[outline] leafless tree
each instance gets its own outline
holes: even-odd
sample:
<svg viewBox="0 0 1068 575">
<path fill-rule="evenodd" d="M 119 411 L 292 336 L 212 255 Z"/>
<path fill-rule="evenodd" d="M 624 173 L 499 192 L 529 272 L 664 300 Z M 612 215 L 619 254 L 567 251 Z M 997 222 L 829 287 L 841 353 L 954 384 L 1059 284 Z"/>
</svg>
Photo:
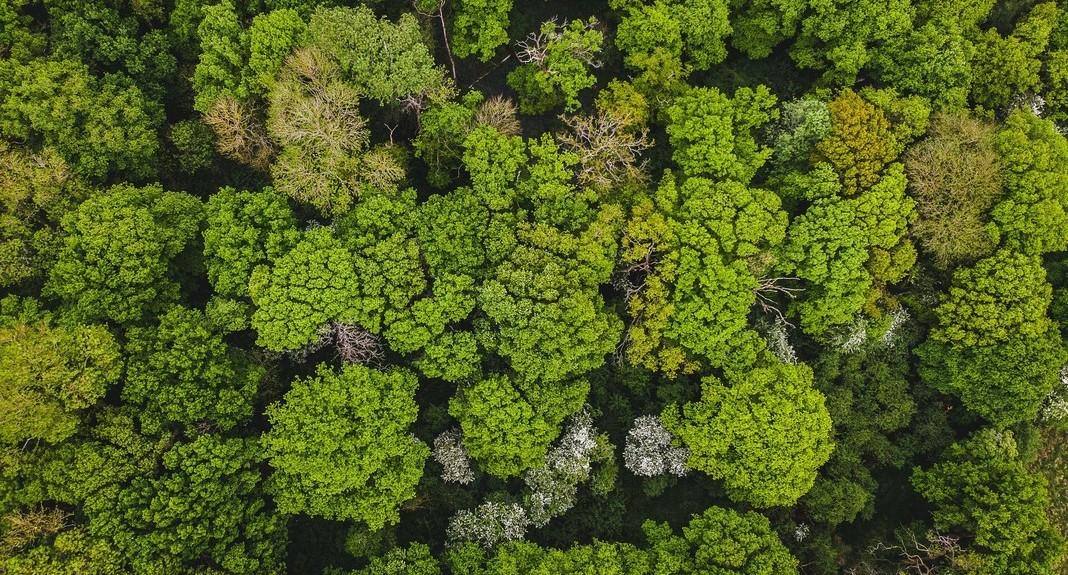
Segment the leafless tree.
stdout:
<svg viewBox="0 0 1068 575">
<path fill-rule="evenodd" d="M 332 337 L 339 356 L 344 362 L 361 364 L 380 363 L 384 358 L 384 352 L 379 338 L 368 331 L 352 324 L 334 323 L 332 327 Z"/>
<path fill-rule="evenodd" d="M 435 10 L 428 12 L 421 9 L 419 0 L 414 0 L 413 5 L 417 13 L 427 17 L 435 18 L 439 20 L 442 33 L 445 50 L 450 63 L 453 81 L 457 79 L 457 74 L 455 61 L 450 47 L 444 11 L 446 0 L 439 0 Z"/>
<path fill-rule="evenodd" d="M 754 290 L 757 301 L 764 313 L 773 313 L 778 320 L 789 326 L 794 327 L 786 318 L 773 296 L 778 295 L 783 295 L 793 300 L 804 288 L 783 285 L 787 282 L 796 282 L 801 280 L 796 277 L 783 276 L 781 277 L 763 277 L 758 280 L 758 285 Z"/>
<path fill-rule="evenodd" d="M 642 181 L 645 177 L 645 162 L 640 160 L 640 155 L 652 146 L 645 129 L 635 130 L 626 123 L 612 114 L 601 112 L 594 115 L 580 115 L 561 117 L 570 130 L 558 135 L 559 142 L 579 157 L 577 178 L 582 183 L 604 191 L 627 181 Z"/>
<path fill-rule="evenodd" d="M 255 112 L 231 96 L 223 96 L 215 102 L 204 118 L 204 122 L 216 133 L 216 149 L 224 156 L 250 166 L 260 169 L 267 169 L 274 154 L 274 147 L 262 123 L 257 118 Z"/>
</svg>

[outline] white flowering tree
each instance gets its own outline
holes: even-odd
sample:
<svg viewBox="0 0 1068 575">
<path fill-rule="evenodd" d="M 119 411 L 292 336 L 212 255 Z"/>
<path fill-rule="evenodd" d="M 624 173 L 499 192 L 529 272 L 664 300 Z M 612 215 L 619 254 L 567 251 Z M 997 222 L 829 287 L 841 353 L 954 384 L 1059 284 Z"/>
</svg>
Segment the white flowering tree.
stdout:
<svg viewBox="0 0 1068 575">
<path fill-rule="evenodd" d="M 624 466 L 636 475 L 643 477 L 654 477 L 668 474 L 680 477 L 685 476 L 688 470 L 686 463 L 690 451 L 683 447 L 673 447 L 673 435 L 663 426 L 658 416 L 647 415 L 636 418 L 634 424 L 628 433 L 624 450 Z"/>
</svg>

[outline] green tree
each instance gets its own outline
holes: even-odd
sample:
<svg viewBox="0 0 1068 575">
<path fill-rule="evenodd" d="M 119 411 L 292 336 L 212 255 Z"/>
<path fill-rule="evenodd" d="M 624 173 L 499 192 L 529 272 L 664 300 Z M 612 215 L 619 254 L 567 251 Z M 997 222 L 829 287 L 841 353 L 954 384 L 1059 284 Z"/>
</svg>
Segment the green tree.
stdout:
<svg viewBox="0 0 1068 575">
<path fill-rule="evenodd" d="M 897 155 L 895 139 L 890 124 L 883 111 L 848 88 L 828 105 L 831 116 L 831 130 L 827 137 L 816 144 L 817 160 L 829 162 L 842 177 L 844 195 L 850 196 L 870 187 L 879 181 L 881 172 Z"/>
<path fill-rule="evenodd" d="M 6 59 L 0 66 L 0 135 L 13 140 L 30 143 L 35 148 L 52 147 L 70 164 L 76 175 L 102 181 L 111 173 L 123 174 L 135 179 L 144 179 L 154 174 L 159 146 L 157 130 L 162 118 L 158 110 L 153 108 L 137 86 L 117 75 L 110 75 L 100 79 L 91 76 L 85 65 L 73 60 L 37 59 L 24 63 Z"/>
<path fill-rule="evenodd" d="M 739 88 L 731 99 L 714 88 L 696 88 L 677 99 L 667 111 L 667 131 L 673 150 L 673 159 L 686 175 L 700 175 L 718 178 L 731 178 L 747 184 L 772 153 L 772 149 L 759 145 L 753 131 L 779 116 L 775 108 L 776 97 L 762 84 L 755 89 Z"/>
<path fill-rule="evenodd" d="M 266 411 L 271 427 L 262 440 L 274 473 L 271 480 L 276 501 L 282 513 L 301 513 L 338 520 L 360 520 L 374 530 L 399 521 L 399 506 L 413 497 L 429 449 L 407 431 L 416 418 L 418 410 L 414 397 L 418 382 L 414 375 L 404 370 L 381 372 L 364 366 L 350 365 L 336 373 L 322 365 L 314 377 L 296 381 L 281 403 L 272 404 Z"/>
<path fill-rule="evenodd" d="M 280 9 L 256 15 L 253 19 L 247 33 L 248 51 L 247 75 L 244 81 L 249 84 L 248 91 L 254 94 L 263 95 L 269 92 L 273 86 L 275 79 L 285 60 L 295 48 L 303 43 L 306 24 L 299 14 L 293 9 Z"/>
<path fill-rule="evenodd" d="M 481 61 L 485 62 L 492 58 L 497 48 L 508 42 L 508 34 L 509 14 L 513 5 L 513 0 L 456 0 L 453 5 L 453 16 L 451 24 L 451 44 L 454 54 L 462 58 L 476 55 Z"/>
<path fill-rule="evenodd" d="M 443 69 L 436 65 L 424 41 L 418 19 L 411 13 L 404 13 L 396 23 L 378 17 L 366 5 L 353 8 L 322 8 L 315 11 L 310 19 L 307 30 L 309 45 L 319 49 L 338 65 L 343 81 L 360 94 L 384 104 L 408 96 L 436 98 L 449 95 L 450 87 L 446 81 Z"/>
<path fill-rule="evenodd" d="M 75 208 L 91 191 L 74 177 L 68 165 L 54 150 L 47 148 L 40 153 L 33 153 L 18 147 L 10 147 L 0 144 L 0 286 L 10 287 L 35 279 L 45 274 L 53 262 L 62 239 L 58 228 L 61 217 Z"/>
<path fill-rule="evenodd" d="M 200 46 L 199 58 L 192 81 L 195 94 L 194 109 L 206 114 L 218 100 L 225 96 L 231 96 L 241 99 L 248 96 L 242 90 L 242 74 L 248 59 L 248 49 L 246 43 L 245 32 L 242 28 L 234 4 L 229 0 L 221 0 L 218 4 L 200 7 L 201 17 L 197 30 Z"/>
<path fill-rule="evenodd" d="M 693 515 L 680 536 L 673 534 L 666 523 L 645 522 L 642 527 L 650 544 L 649 552 L 658 573 L 713 573 L 727 575 L 757 575 L 772 573 L 787 575 L 798 573 L 798 563 L 781 541 L 765 517 L 755 512 L 740 513 L 720 507 L 711 507 L 701 513 Z"/>
<path fill-rule="evenodd" d="M 1046 314 L 1052 298 L 1052 288 L 1046 279 L 1046 273 L 1037 257 L 1020 254 L 1007 250 L 1000 250 L 993 255 L 978 262 L 972 267 L 960 269 L 953 274 L 953 281 L 948 295 L 935 310 L 940 325 L 931 332 L 931 340 L 963 346 L 983 346 L 1005 342 L 1015 338 L 1039 338 L 1048 333 L 1052 325 Z"/>
<path fill-rule="evenodd" d="M 32 300 L 25 300 L 21 306 L 14 296 L 9 296 L 0 302 L 0 377 L 3 384 L 0 394 L 0 442 L 13 443 L 36 437 L 55 444 L 72 435 L 80 423 L 80 412 L 94 405 L 119 378 L 123 364 L 118 344 L 104 326 L 88 325 L 61 326 L 53 324 L 49 315 L 38 311 Z"/>
<path fill-rule="evenodd" d="M 1003 37 L 993 28 L 987 30 L 977 38 L 973 67 L 974 77 L 980 80 L 973 83 L 971 96 L 974 103 L 992 110 L 998 110 L 1009 105 L 1014 97 L 1037 93 L 1041 85 L 1040 73 L 1042 65 L 1040 57 L 1046 50 L 1051 32 L 1056 24 L 1058 9 L 1054 2 L 1045 2 L 1034 6 L 1026 17 L 1018 23 L 1009 36 Z"/>
<path fill-rule="evenodd" d="M 1068 179 L 1068 141 L 1049 120 L 1042 119 L 1027 111 L 1020 110 L 1010 114 L 995 137 L 995 148 L 1004 167 L 1004 199 L 993 208 L 992 218 L 1001 236 L 1003 245 L 1026 254 L 1038 255 L 1055 251 L 1061 251 L 1068 247 Z"/>
<path fill-rule="evenodd" d="M 253 314 L 252 325 L 258 333 L 258 344 L 276 351 L 299 349 L 319 339 L 319 329 L 330 321 L 348 319 L 353 313 L 352 299 L 361 291 L 351 253 L 333 236 L 328 228 L 316 228 L 306 233 L 293 249 L 277 259 L 272 266 L 257 266 L 250 277 L 249 290 L 252 301 L 257 307 Z"/>
<path fill-rule="evenodd" d="M 459 421 L 463 432 L 463 443 L 472 456 L 488 474 L 503 478 L 515 476 L 542 463 L 551 443 L 560 433 L 560 426 L 566 418 L 579 410 L 583 404 L 589 391 L 589 384 L 583 381 L 568 384 L 551 386 L 518 382 L 505 375 L 491 375 L 469 386 L 462 388 L 449 404 L 449 413 Z"/>
<path fill-rule="evenodd" d="M 760 507 L 786 506 L 792 504 L 812 487 L 818 470 L 829 458 L 833 449 L 831 438 L 831 421 L 821 393 L 812 387 L 812 370 L 806 365 L 774 364 L 752 369 L 745 373 L 727 372 L 727 384 L 712 375 L 702 379 L 702 399 L 682 406 L 669 406 L 662 415 L 665 427 L 674 434 L 690 449 L 689 466 L 723 482 L 731 498 Z"/>
<path fill-rule="evenodd" d="M 437 560 L 433 557 L 428 546 L 424 544 L 417 543 L 406 547 L 393 548 L 381 556 L 371 558 L 369 565 L 362 569 L 354 571 L 349 575 L 439 575 L 441 570 Z"/>
<path fill-rule="evenodd" d="M 1064 539 L 1050 523 L 1045 511 L 1050 502 L 1044 477 L 1029 470 L 1021 458 L 1012 432 L 981 430 L 965 440 L 952 445 L 937 463 L 927 470 L 915 469 L 912 478 L 913 485 L 932 507 L 934 524 L 937 529 L 967 538 L 970 544 L 956 560 L 966 573 L 1019 574 L 1046 574 L 1055 570 L 1065 551 Z"/>
<path fill-rule="evenodd" d="M 247 297 L 249 281 L 253 271 L 258 265 L 269 265 L 292 249 L 300 238 L 295 218 L 284 196 L 269 187 L 258 192 L 237 190 L 226 187 L 211 195 L 206 205 L 206 224 L 203 232 L 205 264 L 208 278 L 217 294 L 230 297 Z"/>
<path fill-rule="evenodd" d="M 263 494 L 260 464 L 262 458 L 254 440 L 221 438 L 211 435 L 203 435 L 187 443 L 179 443 L 163 454 L 158 476 L 138 478 L 129 483 L 112 486 L 86 502 L 90 533 L 108 541 L 123 554 L 133 573 L 186 572 L 205 562 L 217 565 L 222 572 L 247 574 L 272 572 L 282 568 L 286 535 L 284 519 L 269 510 Z"/>
<path fill-rule="evenodd" d="M 730 24 L 734 31 L 731 40 L 732 45 L 750 58 L 757 59 L 768 57 L 777 45 L 796 36 L 798 26 L 809 4 L 806 0 L 732 0 L 730 4 Z"/>
<path fill-rule="evenodd" d="M 842 86 L 855 84 L 860 72 L 872 62 L 879 45 L 912 30 L 912 8 L 908 0 L 867 0 L 857 1 L 833 0 L 835 1 L 811 3 L 801 20 L 798 35 L 790 50 L 790 55 L 798 67 L 822 71 L 822 78 L 827 83 Z M 780 9 L 784 22 L 794 18 L 796 3 L 784 3 Z"/>
<path fill-rule="evenodd" d="M 129 356 L 122 398 L 125 404 L 137 407 L 142 430 L 148 433 L 159 433 L 172 424 L 179 424 L 190 427 L 200 424 L 208 424 L 225 431 L 248 419 L 252 414 L 252 403 L 265 371 L 224 343 L 220 335 L 214 332 L 203 312 L 176 306 L 161 316 L 158 327 L 132 328 L 127 332 L 128 342 L 126 349 Z"/>
<path fill-rule="evenodd" d="M 524 64 L 508 74 L 508 83 L 519 95 L 519 110 L 526 114 L 538 114 L 546 112 L 563 103 L 565 111 L 576 111 L 580 106 L 578 93 L 594 85 L 596 78 L 590 73 L 589 68 L 601 66 L 599 58 L 604 33 L 597 29 L 597 19 L 591 18 L 586 22 L 574 20 L 564 27 L 553 21 L 544 22 L 538 31 L 521 45 L 520 60 Z"/>
<path fill-rule="evenodd" d="M 203 207 L 199 200 L 185 193 L 164 191 L 158 185 L 140 188 L 121 184 L 92 197 L 63 217 L 62 226 L 66 235 L 56 263 L 51 269 L 43 293 L 60 298 L 75 316 L 86 320 L 107 319 L 122 323 L 140 320 L 148 310 L 158 310 L 178 299 L 178 285 L 175 280 L 174 260 L 199 233 Z"/>
</svg>

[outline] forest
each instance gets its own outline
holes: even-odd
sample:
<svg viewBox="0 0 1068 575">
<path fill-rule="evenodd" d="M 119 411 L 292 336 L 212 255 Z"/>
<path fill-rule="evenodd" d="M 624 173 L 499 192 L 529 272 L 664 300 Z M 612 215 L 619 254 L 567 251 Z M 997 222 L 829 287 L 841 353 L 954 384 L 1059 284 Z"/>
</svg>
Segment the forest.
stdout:
<svg viewBox="0 0 1068 575">
<path fill-rule="evenodd" d="M 1068 0 L 0 0 L 0 575 L 1068 575 Z"/>
</svg>

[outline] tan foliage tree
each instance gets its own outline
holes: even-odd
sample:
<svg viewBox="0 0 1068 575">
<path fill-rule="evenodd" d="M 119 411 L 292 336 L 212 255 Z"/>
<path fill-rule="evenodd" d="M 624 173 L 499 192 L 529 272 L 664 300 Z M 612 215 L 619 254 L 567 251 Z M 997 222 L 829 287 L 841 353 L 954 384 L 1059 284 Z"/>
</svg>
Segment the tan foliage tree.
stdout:
<svg viewBox="0 0 1068 575">
<path fill-rule="evenodd" d="M 1001 194 L 1000 164 L 993 142 L 994 126 L 963 114 L 941 114 L 932 124 L 927 137 L 909 150 L 905 159 L 910 191 L 917 201 L 918 217 L 911 230 L 941 269 L 968 262 L 989 254 L 997 244 L 995 238 L 990 234 L 984 221 L 986 214 Z"/>
</svg>

